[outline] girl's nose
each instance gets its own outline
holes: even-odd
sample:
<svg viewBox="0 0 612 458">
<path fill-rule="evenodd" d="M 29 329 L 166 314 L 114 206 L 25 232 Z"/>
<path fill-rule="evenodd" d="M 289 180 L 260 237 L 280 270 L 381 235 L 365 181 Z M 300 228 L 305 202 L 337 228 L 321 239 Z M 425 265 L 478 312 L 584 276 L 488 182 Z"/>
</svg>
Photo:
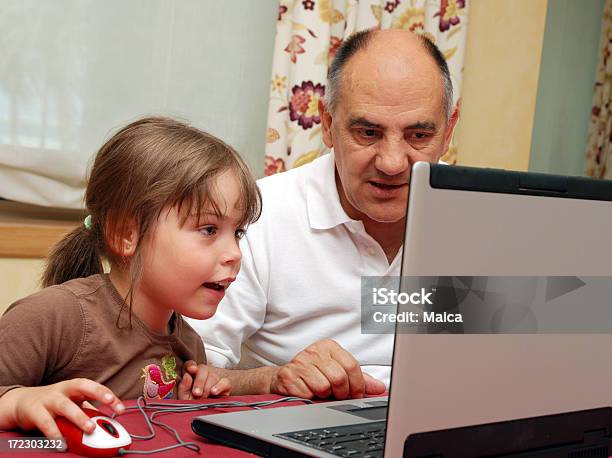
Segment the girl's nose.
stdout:
<svg viewBox="0 0 612 458">
<path fill-rule="evenodd" d="M 228 245 L 225 250 L 223 254 L 222 263 L 225 264 L 232 264 L 239 263 L 242 256 L 238 241 L 234 237 L 231 242 L 228 242 Z"/>
</svg>

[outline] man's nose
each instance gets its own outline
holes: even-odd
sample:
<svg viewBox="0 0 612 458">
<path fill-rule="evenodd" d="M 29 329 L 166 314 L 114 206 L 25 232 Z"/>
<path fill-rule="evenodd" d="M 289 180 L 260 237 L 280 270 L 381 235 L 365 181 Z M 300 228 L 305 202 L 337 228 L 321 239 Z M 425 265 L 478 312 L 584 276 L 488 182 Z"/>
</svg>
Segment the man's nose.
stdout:
<svg viewBox="0 0 612 458">
<path fill-rule="evenodd" d="M 378 170 L 386 175 L 393 176 L 402 174 L 408 170 L 410 166 L 410 154 L 409 147 L 404 141 L 390 140 L 383 145 L 376 158 L 375 166 Z"/>
</svg>

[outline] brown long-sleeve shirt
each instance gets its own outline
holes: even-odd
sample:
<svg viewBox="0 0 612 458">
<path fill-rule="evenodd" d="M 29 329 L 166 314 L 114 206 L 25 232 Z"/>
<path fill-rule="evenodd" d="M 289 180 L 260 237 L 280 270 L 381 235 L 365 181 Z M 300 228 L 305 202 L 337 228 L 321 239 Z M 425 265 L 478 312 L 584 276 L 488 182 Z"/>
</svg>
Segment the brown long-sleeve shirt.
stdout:
<svg viewBox="0 0 612 458">
<path fill-rule="evenodd" d="M 176 390 L 184 362 L 191 359 L 199 363 L 206 363 L 203 343 L 195 331 L 177 313 L 172 316 L 170 335 L 153 334 L 134 314 L 129 320 L 129 312 L 122 298 L 106 275 L 94 275 L 50 287 L 16 302 L 10 306 L 0 320 L 0 397 L 15 386 L 40 386 L 80 377 L 91 379 L 107 386 L 122 399 L 134 399 L 143 394 L 148 399 L 176 397 Z"/>
</svg>

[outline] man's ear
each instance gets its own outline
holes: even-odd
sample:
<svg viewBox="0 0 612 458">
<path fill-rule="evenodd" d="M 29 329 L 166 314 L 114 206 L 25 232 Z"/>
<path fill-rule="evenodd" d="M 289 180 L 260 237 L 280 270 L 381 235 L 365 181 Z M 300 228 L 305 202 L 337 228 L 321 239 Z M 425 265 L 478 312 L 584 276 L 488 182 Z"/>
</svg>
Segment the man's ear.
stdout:
<svg viewBox="0 0 612 458">
<path fill-rule="evenodd" d="M 135 220 L 130 219 L 124 223 L 122 227 L 118 227 L 116 232 L 107 242 L 112 252 L 122 258 L 129 258 L 134 255 L 139 241 L 139 231 Z M 114 231 L 108 232 L 112 234 Z"/>
<path fill-rule="evenodd" d="M 443 155 L 447 153 L 454 130 L 459 117 L 459 102 L 454 108 L 451 116 L 448 122 L 447 131 L 446 129 L 445 137 L 444 146 L 442 154 Z"/>
<path fill-rule="evenodd" d="M 319 99 L 318 104 L 319 111 L 321 120 L 322 132 L 322 137 L 325 144 L 329 149 L 333 148 L 333 142 L 331 132 L 332 116 L 327 109 L 323 99 Z"/>
</svg>

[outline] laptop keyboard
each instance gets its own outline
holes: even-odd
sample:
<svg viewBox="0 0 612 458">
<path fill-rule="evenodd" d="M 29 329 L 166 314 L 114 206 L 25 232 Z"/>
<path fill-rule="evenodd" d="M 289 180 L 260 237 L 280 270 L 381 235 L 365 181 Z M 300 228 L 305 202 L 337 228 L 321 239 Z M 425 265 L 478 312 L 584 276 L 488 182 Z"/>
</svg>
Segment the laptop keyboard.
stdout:
<svg viewBox="0 0 612 458">
<path fill-rule="evenodd" d="M 376 458 L 382 458 L 386 426 L 386 420 L 376 422 L 315 429 L 276 434 L 275 436 L 341 457 Z"/>
</svg>

